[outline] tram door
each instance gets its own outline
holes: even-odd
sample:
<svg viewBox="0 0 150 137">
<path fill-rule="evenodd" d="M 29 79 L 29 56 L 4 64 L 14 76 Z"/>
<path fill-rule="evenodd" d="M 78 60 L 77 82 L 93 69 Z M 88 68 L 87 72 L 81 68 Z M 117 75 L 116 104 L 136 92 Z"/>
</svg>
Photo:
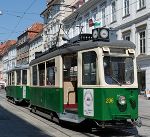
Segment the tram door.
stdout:
<svg viewBox="0 0 150 137">
<path fill-rule="evenodd" d="M 64 98 L 64 108 L 67 109 L 76 109 L 77 107 L 77 54 L 67 54 L 69 55 L 64 55 L 63 58 L 63 82 Z"/>
</svg>

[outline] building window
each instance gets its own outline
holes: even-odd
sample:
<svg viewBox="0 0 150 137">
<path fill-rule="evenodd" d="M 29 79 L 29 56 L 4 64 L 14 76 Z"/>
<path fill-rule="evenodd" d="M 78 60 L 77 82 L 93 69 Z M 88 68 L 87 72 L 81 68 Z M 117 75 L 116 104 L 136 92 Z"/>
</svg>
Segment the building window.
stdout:
<svg viewBox="0 0 150 137">
<path fill-rule="evenodd" d="M 89 19 L 86 19 L 86 33 L 89 33 Z"/>
<path fill-rule="evenodd" d="M 130 41 L 130 36 L 129 35 L 125 37 L 125 41 L 126 40 Z"/>
<path fill-rule="evenodd" d="M 104 6 L 102 7 L 101 8 L 101 14 L 102 22 L 102 26 L 105 26 L 105 19 L 106 15 L 105 10 L 106 7 Z"/>
<path fill-rule="evenodd" d="M 91 27 L 90 22 L 88 19 L 89 29 L 89 33 L 92 33 L 92 28 L 95 28 L 100 27 L 101 24 L 99 19 L 98 18 L 98 9 L 96 6 L 95 8 L 91 10 L 91 14 L 90 19 L 91 21 L 91 18 L 94 24 L 92 25 Z"/>
<path fill-rule="evenodd" d="M 111 9 L 112 14 L 111 18 L 113 23 L 114 22 L 116 21 L 116 1 L 114 0 L 112 0 L 111 5 L 112 11 Z"/>
<path fill-rule="evenodd" d="M 144 0 L 138 0 L 138 4 L 137 7 L 138 5 L 138 10 L 143 8 L 146 7 L 146 1 Z"/>
<path fill-rule="evenodd" d="M 123 35 L 123 39 L 126 40 L 130 41 L 130 34 L 125 34 L 127 35 Z"/>
<path fill-rule="evenodd" d="M 77 24 L 78 30 L 78 34 L 81 34 L 82 32 L 83 27 L 82 24 L 82 18 L 81 16 L 78 20 L 78 24 L 77 22 L 78 26 Z"/>
<path fill-rule="evenodd" d="M 97 20 L 97 17 L 96 19 L 97 13 L 95 11 L 93 14 L 93 18 L 94 24 Z"/>
<path fill-rule="evenodd" d="M 140 50 L 140 54 L 145 53 L 145 47 L 146 41 L 145 43 L 146 39 L 145 34 L 145 30 L 140 32 L 139 33 L 139 38 Z"/>
<path fill-rule="evenodd" d="M 129 0 L 124 0 L 124 16 L 130 15 L 129 14 Z"/>
<path fill-rule="evenodd" d="M 143 70 L 139 72 L 138 73 L 137 77 L 138 75 L 138 85 L 139 91 L 145 91 L 146 87 L 146 72 L 147 71 Z"/>
<path fill-rule="evenodd" d="M 96 6 L 95 8 L 91 10 L 92 16 L 93 21 L 96 22 L 97 21 L 97 17 L 98 11 Z"/>
</svg>

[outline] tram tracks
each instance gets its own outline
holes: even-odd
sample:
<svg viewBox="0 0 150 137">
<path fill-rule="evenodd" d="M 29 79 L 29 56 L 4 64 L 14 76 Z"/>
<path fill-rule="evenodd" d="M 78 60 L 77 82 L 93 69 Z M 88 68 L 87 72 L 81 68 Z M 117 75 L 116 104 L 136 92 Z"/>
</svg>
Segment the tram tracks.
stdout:
<svg viewBox="0 0 150 137">
<path fill-rule="evenodd" d="M 15 109 L 20 111 L 33 118 L 40 121 L 41 122 L 54 129 L 58 131 L 56 132 L 60 132 L 61 136 L 70 137 L 71 137 L 71 135 L 66 133 L 66 131 L 62 131 L 65 129 L 60 128 L 60 126 L 45 119 L 37 115 L 35 115 L 35 114 L 30 112 L 30 108 L 26 107 L 21 107 L 14 104 L 6 100 L 6 98 L 1 96 L 1 97 L 6 104 L 7 102 L 7 104 Z"/>
</svg>

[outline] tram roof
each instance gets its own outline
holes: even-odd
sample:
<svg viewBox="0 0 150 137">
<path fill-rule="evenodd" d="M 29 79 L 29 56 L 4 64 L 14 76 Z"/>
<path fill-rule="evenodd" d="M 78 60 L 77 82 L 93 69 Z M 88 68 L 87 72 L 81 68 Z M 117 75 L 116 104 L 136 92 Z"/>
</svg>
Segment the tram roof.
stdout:
<svg viewBox="0 0 150 137">
<path fill-rule="evenodd" d="M 8 73 L 12 71 L 19 70 L 28 69 L 29 67 L 29 65 L 23 65 L 21 66 L 17 66 L 12 69 L 7 71 L 6 73 Z"/>
<path fill-rule="evenodd" d="M 134 49 L 136 48 L 135 44 L 129 41 L 123 40 L 118 40 L 111 42 L 95 41 L 94 43 L 91 39 L 90 41 L 82 41 L 78 43 L 67 43 L 63 45 L 62 46 L 57 48 L 56 50 L 50 51 L 48 53 L 41 56 L 31 61 L 30 66 L 46 60 L 47 60 L 56 56 L 65 54 L 70 53 L 75 53 L 79 51 L 86 50 L 99 47 L 104 47 L 121 48 L 130 48 Z"/>
</svg>

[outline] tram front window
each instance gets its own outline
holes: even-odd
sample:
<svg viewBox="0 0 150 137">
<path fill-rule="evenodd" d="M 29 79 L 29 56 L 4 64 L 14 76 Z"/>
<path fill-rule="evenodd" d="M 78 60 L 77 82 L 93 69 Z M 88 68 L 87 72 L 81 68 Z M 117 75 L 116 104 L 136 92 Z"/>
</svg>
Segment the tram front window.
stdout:
<svg viewBox="0 0 150 137">
<path fill-rule="evenodd" d="M 83 58 L 82 71 L 82 81 L 83 85 L 95 85 L 99 84 L 97 82 L 97 77 L 96 79 L 97 74 L 96 70 L 97 66 L 96 63 L 97 65 L 96 60 L 97 62 L 97 56 L 95 52 L 96 51 L 91 51 L 83 53 L 83 57 L 81 58 Z"/>
<path fill-rule="evenodd" d="M 128 85 L 133 84 L 134 80 L 134 71 L 133 62 L 133 58 L 129 57 L 111 57 L 105 56 L 104 59 L 104 70 L 105 82 L 108 84 L 114 85 L 117 84 L 121 85 L 122 84 L 126 84 Z"/>
</svg>

